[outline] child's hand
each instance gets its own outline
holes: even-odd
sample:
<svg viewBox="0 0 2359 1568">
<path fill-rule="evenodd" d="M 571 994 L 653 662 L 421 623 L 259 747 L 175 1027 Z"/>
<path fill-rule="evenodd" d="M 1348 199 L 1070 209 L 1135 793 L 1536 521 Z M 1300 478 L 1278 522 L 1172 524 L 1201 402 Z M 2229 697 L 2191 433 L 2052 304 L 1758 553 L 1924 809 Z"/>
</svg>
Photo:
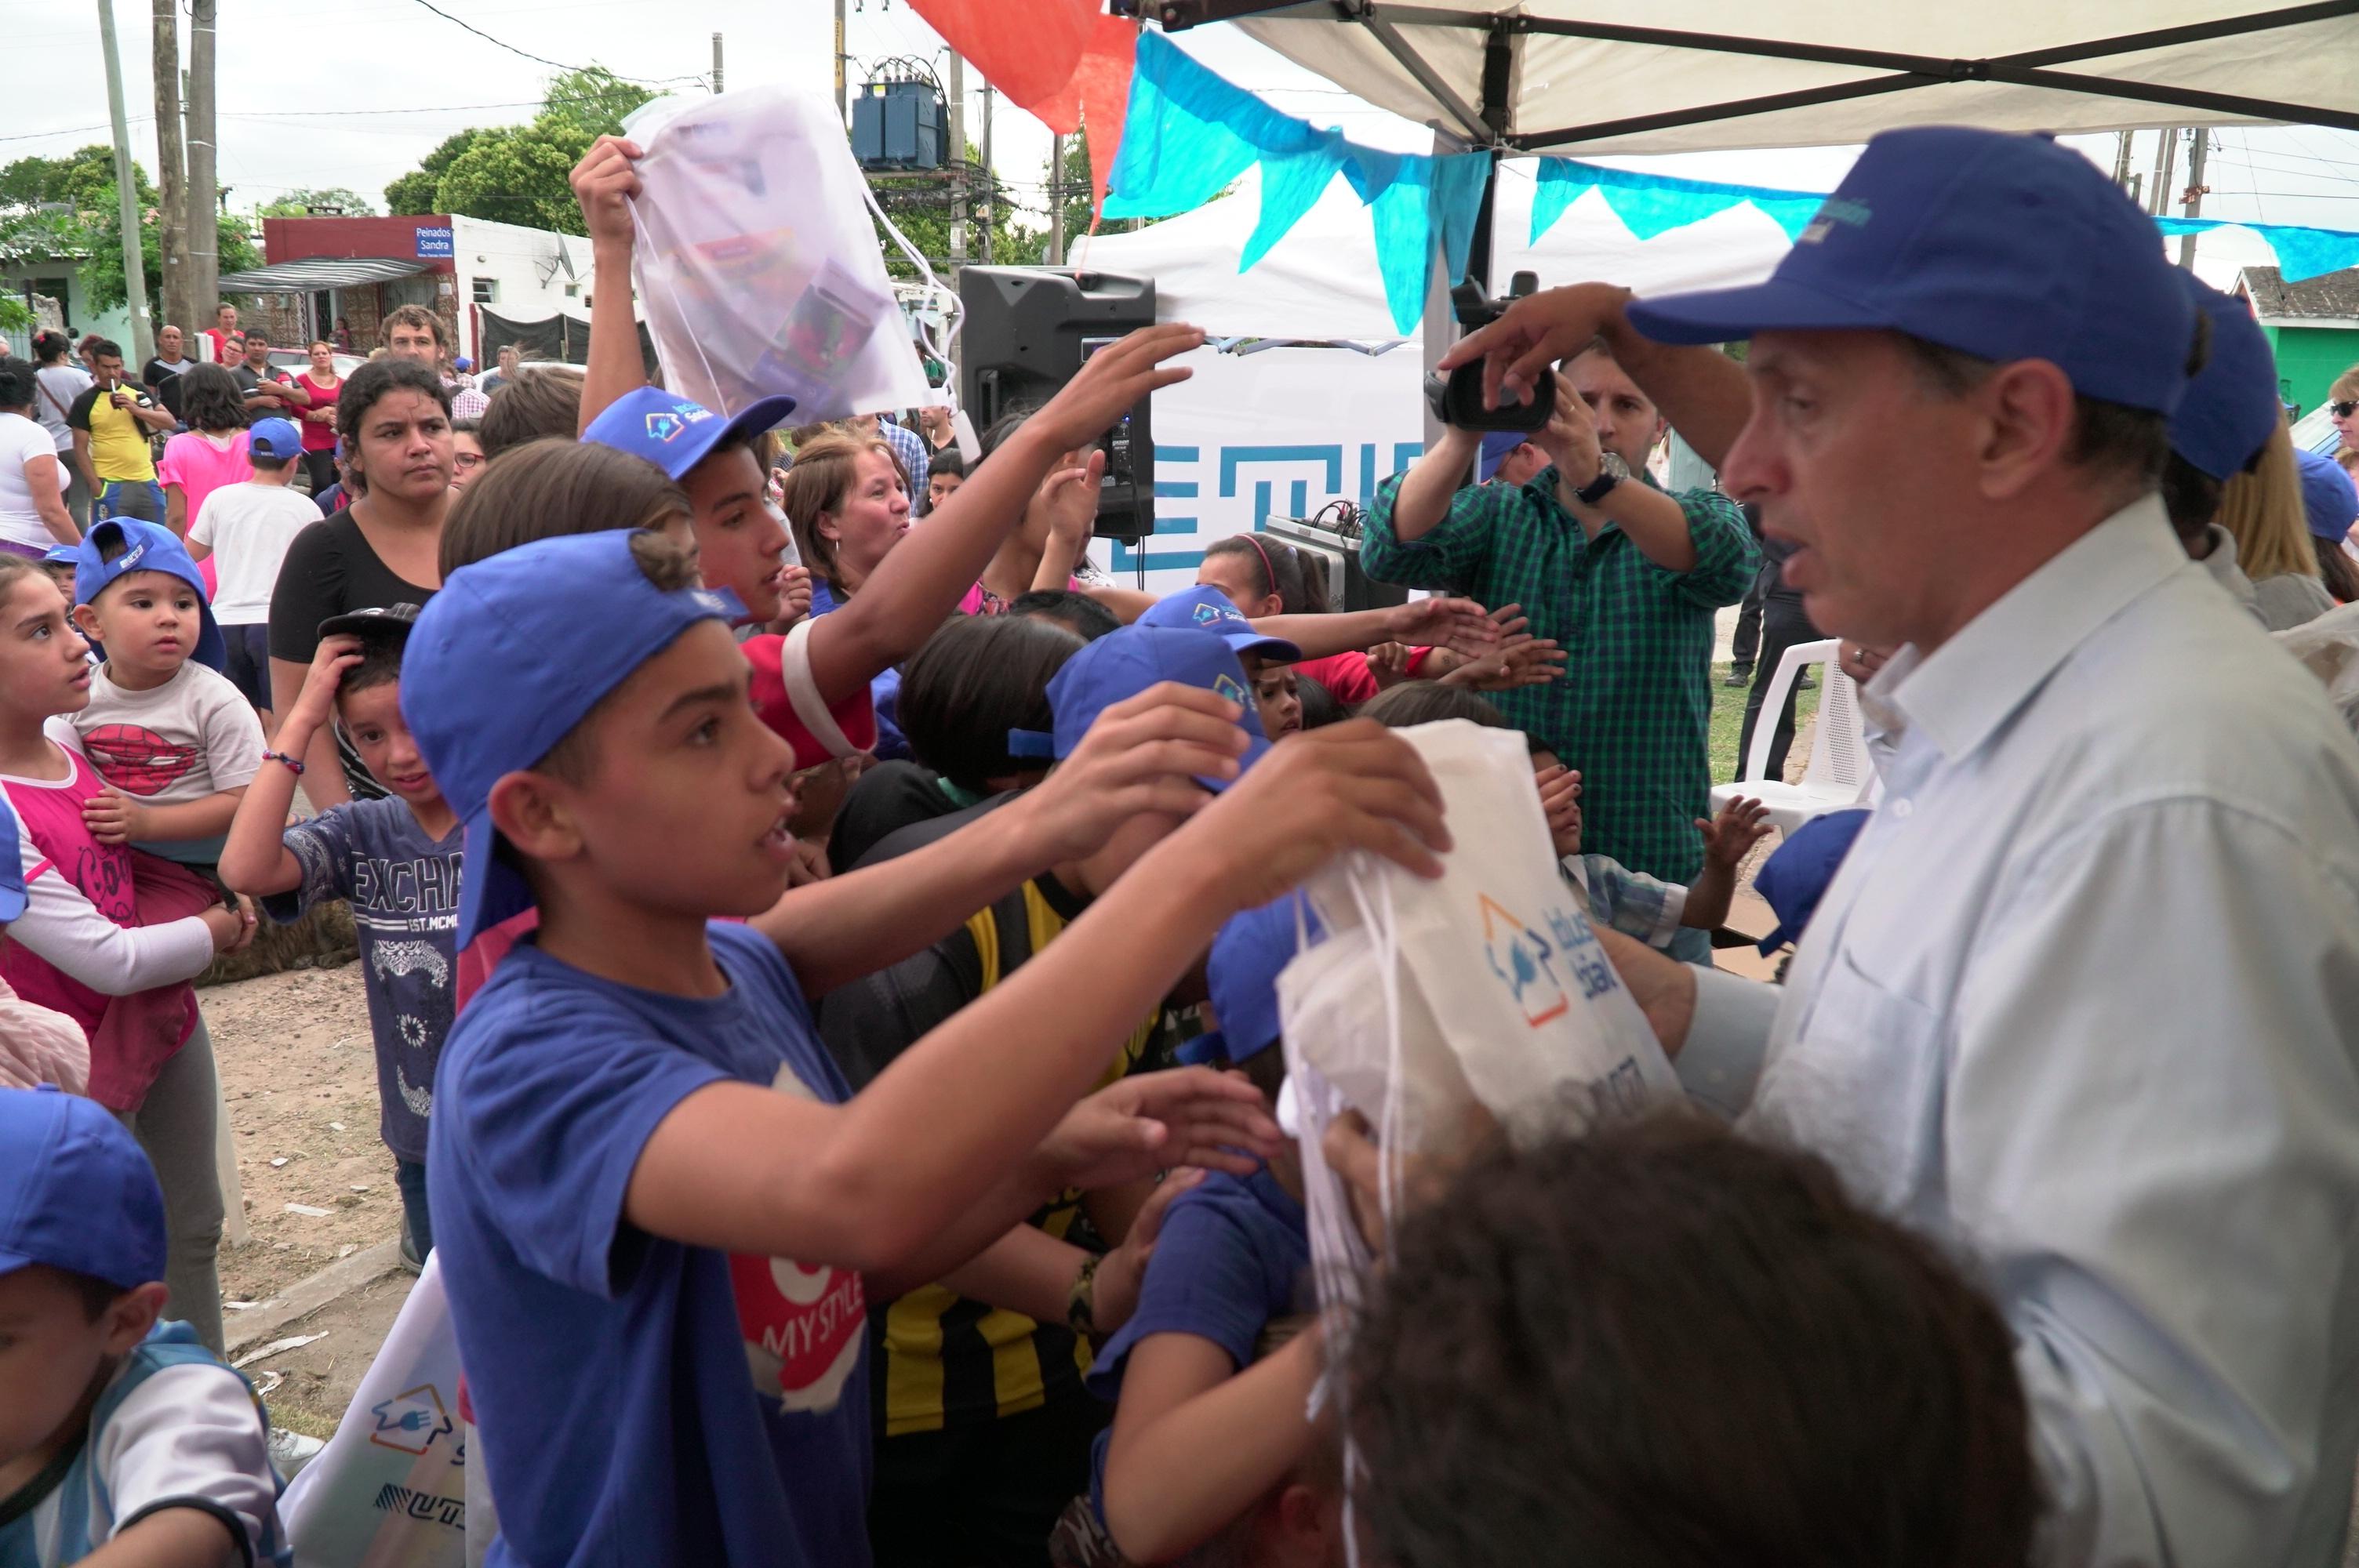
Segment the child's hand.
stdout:
<svg viewBox="0 0 2359 1568">
<path fill-rule="evenodd" d="M 1370 673 L 1380 689 L 1388 689 L 1409 679 L 1408 665 L 1412 652 L 1408 645 L 1398 642 L 1379 643 L 1367 650 L 1365 656 Z"/>
<path fill-rule="evenodd" d="M 110 787 L 85 802 L 82 810 L 86 827 L 100 844 L 118 845 L 147 838 L 153 821 L 148 808 Z"/>
<path fill-rule="evenodd" d="M 1191 1165 L 1245 1176 L 1282 1146 L 1286 1138 L 1265 1107 L 1261 1093 L 1241 1076 L 1203 1067 L 1189 1067 L 1127 1076 L 1078 1102 L 1039 1146 L 1060 1186 L 1095 1189 L 1137 1180 L 1174 1167 Z"/>
<path fill-rule="evenodd" d="M 1441 682 L 1480 691 L 1500 691 L 1550 683 L 1563 673 L 1569 655 L 1552 640 L 1536 639 L 1527 633 L 1518 633 L 1505 636 L 1495 649 L 1475 659 L 1464 660 L 1451 654 L 1454 665 L 1438 676 Z M 1432 657 L 1442 657 L 1448 650 L 1438 650 Z"/>
<path fill-rule="evenodd" d="M 784 634 L 809 614 L 813 598 L 812 579 L 809 568 L 801 566 L 788 566 L 781 569 L 780 611 L 769 625 L 772 632 Z"/>
<path fill-rule="evenodd" d="M 1710 821 L 1700 819 L 1696 823 L 1702 838 L 1707 860 L 1734 869 L 1771 829 L 1767 808 L 1758 799 L 1740 798 L 1732 801 Z"/>
<path fill-rule="evenodd" d="M 1212 692 L 1176 683 L 1163 683 L 1105 708 L 1073 752 L 1055 767 L 1043 784 L 1026 793 L 1018 806 L 1044 837 L 1036 855 L 1044 865 L 1082 859 L 1100 849 L 1117 827 L 1143 812 L 1159 812 L 1184 817 L 1204 807 L 1212 798 L 1194 778 L 1232 776 L 1247 741 L 1234 705 Z"/>
<path fill-rule="evenodd" d="M 321 639 L 289 718 L 304 719 L 313 730 L 330 720 L 335 697 L 342 674 L 362 661 L 362 641 L 353 634 L 340 634 Z"/>
<path fill-rule="evenodd" d="M 1553 847 L 1560 859 L 1581 853 L 1582 819 L 1578 801 L 1582 791 L 1581 774 L 1559 763 L 1538 773 L 1535 777 Z"/>
<path fill-rule="evenodd" d="M 1204 1172 L 1199 1167 L 1187 1167 L 1173 1171 L 1158 1184 L 1134 1217 L 1122 1244 L 1103 1256 L 1092 1281 L 1091 1321 L 1098 1336 L 1109 1336 L 1121 1328 L 1136 1310 L 1141 1285 L 1165 1213 L 1178 1196 L 1201 1183 Z"/>
<path fill-rule="evenodd" d="M 1499 640 L 1501 626 L 1483 606 L 1469 599 L 1439 597 L 1408 602 L 1386 611 L 1384 622 L 1386 639 L 1419 645 L 1446 646 L 1473 657 L 1489 651 Z"/>
<path fill-rule="evenodd" d="M 1083 467 L 1063 469 L 1049 474 L 1037 496 L 1048 517 L 1050 538 L 1060 546 L 1077 552 L 1086 546 L 1098 512 L 1100 488 L 1106 459 L 1103 449 L 1093 449 Z"/>
<path fill-rule="evenodd" d="M 1438 788 L 1415 749 L 1399 736 L 1366 719 L 1353 719 L 1290 736 L 1156 852 L 1210 865 L 1223 878 L 1223 901 L 1230 911 L 1257 907 L 1292 888 L 1345 850 L 1360 849 L 1389 859 L 1419 876 L 1439 877 L 1440 855 L 1452 847 Z"/>
<path fill-rule="evenodd" d="M 208 907 L 201 915 L 212 935 L 216 955 L 242 950 L 251 943 L 256 924 L 250 903 L 242 899 L 240 908 L 234 910 L 217 904 Z"/>
</svg>

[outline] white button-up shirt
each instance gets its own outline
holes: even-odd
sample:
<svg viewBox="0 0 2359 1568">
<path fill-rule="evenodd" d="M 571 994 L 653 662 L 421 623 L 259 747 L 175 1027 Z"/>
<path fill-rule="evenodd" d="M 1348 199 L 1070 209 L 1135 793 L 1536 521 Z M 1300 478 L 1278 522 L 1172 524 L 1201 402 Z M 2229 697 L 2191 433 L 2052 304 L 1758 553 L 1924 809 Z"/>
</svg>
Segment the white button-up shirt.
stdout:
<svg viewBox="0 0 2359 1568">
<path fill-rule="evenodd" d="M 1863 1200 L 1950 1243 L 1980 1271 L 2014 1329 L 2052 1512 L 2041 1555 L 2049 1563 L 2228 1568 L 2339 1563 L 2359 1444 L 2359 750 L 2311 677 L 2182 553 L 2151 497 L 2107 519 L 1926 657 L 1904 649 L 1869 687 L 1908 721 L 1880 806 L 1819 905 L 1781 990 L 1705 971 L 1679 1072 L 1693 1096 L 1760 1135 L 1824 1154 Z"/>
</svg>

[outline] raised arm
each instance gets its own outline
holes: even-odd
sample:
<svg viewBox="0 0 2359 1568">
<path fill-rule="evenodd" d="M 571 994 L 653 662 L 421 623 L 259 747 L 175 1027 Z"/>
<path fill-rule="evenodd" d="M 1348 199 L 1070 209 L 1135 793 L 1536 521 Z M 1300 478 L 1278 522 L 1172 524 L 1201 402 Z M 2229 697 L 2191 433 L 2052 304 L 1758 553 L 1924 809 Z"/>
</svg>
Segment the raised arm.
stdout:
<svg viewBox="0 0 2359 1568">
<path fill-rule="evenodd" d="M 572 170 L 570 178 L 592 247 L 593 269 L 607 282 L 596 289 L 591 303 L 592 324 L 577 435 L 583 434 L 606 407 L 647 383 L 635 316 L 633 282 L 634 227 L 628 202 L 641 189 L 634 163 L 644 154 L 636 143 L 615 135 L 601 135 Z"/>
<path fill-rule="evenodd" d="M 267 761 L 247 788 L 231 827 L 217 867 L 223 881 L 237 892 L 258 898 L 293 891 L 303 883 L 300 860 L 287 848 L 284 836 L 298 781 L 297 773 L 279 760 Z M 313 738 L 331 719 L 335 691 L 343 673 L 361 660 L 359 639 L 342 635 L 323 639 L 297 697 L 285 712 L 276 742 L 279 752 L 300 759 Z"/>
<path fill-rule="evenodd" d="M 1347 847 L 1385 854 L 1424 874 L 1439 874 L 1433 851 L 1448 846 L 1434 785 L 1410 747 L 1371 724 L 1346 723 L 1292 739 L 1147 855 L 1048 947 L 911 1047 L 846 1106 L 832 1109 L 748 1084 L 717 1083 L 690 1093 L 655 1128 L 635 1166 L 626 1195 L 627 1217 L 641 1229 L 696 1245 L 831 1262 L 880 1274 L 916 1255 L 972 1206 L 978 1190 L 1037 1159 L 1076 1184 L 1097 1185 L 1103 1175 L 1041 1149 L 1127 1032 L 1199 957 L 1226 915 L 1269 900 Z"/>
<path fill-rule="evenodd" d="M 1051 468 L 1064 453 L 1094 441 L 1121 413 L 1156 390 L 1187 379 L 1190 372 L 1164 362 L 1202 343 L 1202 332 L 1181 323 L 1142 329 L 1090 359 L 1071 381 L 996 449 L 931 516 L 896 545 L 850 602 L 813 624 L 810 647 L 813 676 L 824 699 L 832 704 L 855 693 L 884 669 L 914 653 L 955 608 L 1019 520 Z"/>
<path fill-rule="evenodd" d="M 1617 362 L 1675 429 L 1706 462 L 1718 469 L 1750 414 L 1751 391 L 1742 368 L 1714 348 L 1663 346 L 1643 337 L 1628 322 L 1624 309 L 1634 295 L 1614 284 L 1585 283 L 1539 292 L 1514 301 L 1499 319 L 1462 338 L 1439 362 L 1444 371 L 1480 359 L 1484 364 L 1486 399 L 1495 406 L 1501 396 L 1528 396 L 1539 372 L 1576 353 L 1602 335 Z"/>
</svg>

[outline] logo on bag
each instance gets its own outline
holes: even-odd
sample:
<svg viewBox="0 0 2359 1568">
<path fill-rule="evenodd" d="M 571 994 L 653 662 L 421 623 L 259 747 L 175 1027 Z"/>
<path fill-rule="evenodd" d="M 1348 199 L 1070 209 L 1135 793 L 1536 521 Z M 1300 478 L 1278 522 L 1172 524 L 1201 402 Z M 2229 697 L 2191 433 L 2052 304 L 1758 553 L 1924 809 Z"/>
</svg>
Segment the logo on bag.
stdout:
<svg viewBox="0 0 2359 1568">
<path fill-rule="evenodd" d="M 824 1265 L 810 1268 L 790 1260 L 733 1254 L 729 1260 L 730 1276 L 748 1364 L 757 1393 L 777 1402 L 780 1411 L 829 1411 L 837 1406 L 851 1375 L 865 1357 L 866 1303 L 862 1275 Z M 781 1065 L 772 1087 L 801 1098 L 812 1098 L 789 1067 Z"/>
<path fill-rule="evenodd" d="M 1537 1029 L 1567 1013 L 1571 1000 L 1557 971 L 1557 948 L 1537 930 L 1488 895 L 1478 895 L 1486 956 L 1492 973 L 1505 985 L 1529 1028 Z"/>
<path fill-rule="evenodd" d="M 375 1424 L 369 1439 L 374 1444 L 422 1456 L 437 1439 L 456 1430 L 433 1384 L 425 1384 L 407 1390 L 371 1407 Z"/>
</svg>

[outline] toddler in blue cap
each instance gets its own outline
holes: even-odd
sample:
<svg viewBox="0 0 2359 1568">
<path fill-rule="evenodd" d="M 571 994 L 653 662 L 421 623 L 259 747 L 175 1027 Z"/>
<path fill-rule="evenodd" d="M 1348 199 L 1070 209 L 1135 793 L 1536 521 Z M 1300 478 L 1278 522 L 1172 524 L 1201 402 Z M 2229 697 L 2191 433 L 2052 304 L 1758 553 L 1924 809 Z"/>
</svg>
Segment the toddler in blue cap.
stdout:
<svg viewBox="0 0 2359 1568">
<path fill-rule="evenodd" d="M 91 672 L 89 702 L 69 720 L 107 790 L 85 807 L 85 820 L 102 844 L 125 844 L 208 871 L 216 860 L 240 796 L 260 768 L 265 741 L 254 707 L 221 672 L 226 650 L 197 566 L 169 529 L 134 519 L 115 518 L 95 524 L 79 547 L 73 596 L 75 624 L 103 657 Z"/>
<path fill-rule="evenodd" d="M 401 708 L 465 835 L 458 942 L 529 906 L 542 918 L 458 1019 L 438 1069 L 428 1169 L 437 1246 L 503 1524 L 491 1563 L 754 1562 L 815 1567 L 867 1561 L 868 1303 L 943 1277 L 1064 1188 L 1116 1185 L 1178 1164 L 1234 1162 L 1278 1139 L 1251 1087 L 1213 1073 L 1148 1074 L 1090 1095 L 1125 1028 L 1166 992 L 1229 913 L 1273 895 L 1348 845 L 1431 872 L 1441 832 L 1430 782 L 1407 746 L 1367 727 L 1322 730 L 1210 802 L 1183 779 L 1236 773 L 1236 707 L 1164 684 L 1104 713 L 1110 741 L 1074 751 L 1049 783 L 998 813 L 987 839 L 966 836 L 788 894 L 790 750 L 751 708 L 748 668 L 728 632 L 734 603 L 698 586 L 693 558 L 663 535 L 616 531 L 538 540 L 454 571 L 410 633 Z M 1088 853 L 1118 819 L 1185 790 L 1196 816 L 1147 854 L 1043 956 L 925 1035 L 855 1097 L 819 1041 L 807 1000 L 918 949 L 1041 867 Z"/>
<path fill-rule="evenodd" d="M 95 1102 L 49 1087 L 0 1090 L 0 1563 L 50 1568 L 98 1554 L 171 1568 L 216 1568 L 225 1561 L 289 1564 L 277 1514 L 280 1483 L 269 1462 L 267 1418 L 245 1379 L 201 1346 L 187 1323 L 162 1323 L 166 1237 L 163 1197 L 146 1157 L 128 1131 Z"/>
</svg>

